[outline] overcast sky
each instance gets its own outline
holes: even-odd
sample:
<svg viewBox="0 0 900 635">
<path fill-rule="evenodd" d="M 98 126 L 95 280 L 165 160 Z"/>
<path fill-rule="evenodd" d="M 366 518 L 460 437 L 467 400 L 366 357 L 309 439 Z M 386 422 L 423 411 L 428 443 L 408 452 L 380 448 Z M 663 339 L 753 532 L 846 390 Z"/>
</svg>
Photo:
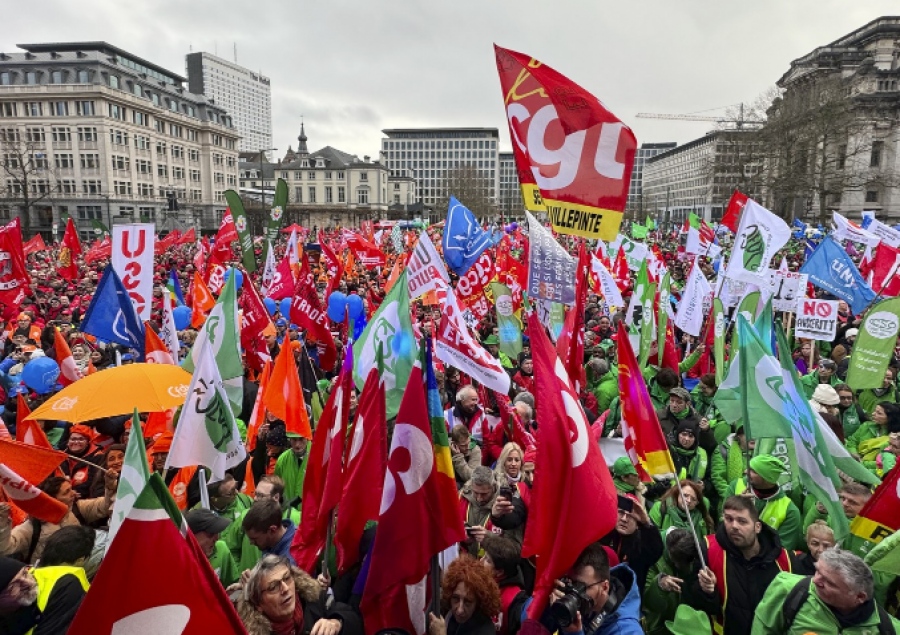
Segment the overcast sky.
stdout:
<svg viewBox="0 0 900 635">
<path fill-rule="evenodd" d="M 688 141 L 704 134 L 712 124 L 635 119 L 638 112 L 723 114 L 725 106 L 753 101 L 787 71 L 791 61 L 883 15 L 900 14 L 896 1 L 770 0 L 742 3 L 729 0 L 542 0 L 333 0 L 317 2 L 298 0 L 144 0 L 42 0 L 3 11 L 0 51 L 13 52 L 17 43 L 104 40 L 177 73 L 185 74 L 184 56 L 190 51 L 209 51 L 232 61 L 235 43 L 238 63 L 272 78 L 274 143 L 282 156 L 290 143 L 295 149 L 303 114 L 311 151 L 327 145 L 356 154 L 377 156 L 384 127 L 468 126 L 500 128 L 501 148 L 510 148 L 492 47 L 494 43 L 535 57 L 590 90 L 635 131 L 639 142 Z"/>
</svg>

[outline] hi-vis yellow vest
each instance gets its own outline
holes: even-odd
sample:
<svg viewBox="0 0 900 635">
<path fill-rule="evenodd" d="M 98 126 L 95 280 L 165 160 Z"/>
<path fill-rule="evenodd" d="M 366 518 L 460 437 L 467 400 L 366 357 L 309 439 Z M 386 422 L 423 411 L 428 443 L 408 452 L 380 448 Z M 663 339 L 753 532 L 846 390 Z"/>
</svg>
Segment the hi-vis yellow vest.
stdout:
<svg viewBox="0 0 900 635">
<path fill-rule="evenodd" d="M 32 573 L 38 585 L 38 594 L 36 602 L 38 609 L 43 613 L 47 606 L 51 594 L 55 585 L 63 576 L 71 574 L 75 576 L 79 581 L 84 591 L 87 592 L 90 586 L 85 574 L 85 570 L 81 567 L 63 566 L 50 566 L 32 569 Z M 33 629 L 28 631 L 28 635 L 33 634 Z"/>
<path fill-rule="evenodd" d="M 783 494 L 774 500 L 767 501 L 763 509 L 760 513 L 760 520 L 771 527 L 773 529 L 777 530 L 784 521 L 791 501 L 787 496 Z M 747 487 L 744 477 L 736 483 L 735 495 L 739 495 L 746 491 Z"/>
</svg>

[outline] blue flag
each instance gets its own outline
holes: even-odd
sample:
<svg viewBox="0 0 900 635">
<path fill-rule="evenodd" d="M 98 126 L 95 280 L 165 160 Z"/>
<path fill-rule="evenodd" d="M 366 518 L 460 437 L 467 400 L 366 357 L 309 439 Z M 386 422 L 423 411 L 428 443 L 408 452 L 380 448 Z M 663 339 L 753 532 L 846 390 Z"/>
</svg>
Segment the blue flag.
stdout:
<svg viewBox="0 0 900 635">
<path fill-rule="evenodd" d="M 861 314 L 864 310 L 875 298 L 876 294 L 865 281 L 847 253 L 832 237 L 828 236 L 823 240 L 801 268 L 799 272 L 808 274 L 810 282 L 836 297 L 847 302 L 854 314 Z"/>
<path fill-rule="evenodd" d="M 491 234 L 484 231 L 471 211 L 451 195 L 442 241 L 443 254 L 447 263 L 456 274 L 462 276 L 492 243 Z"/>
<path fill-rule="evenodd" d="M 119 344 L 138 351 L 142 361 L 144 354 L 144 327 L 137 314 L 131 299 L 121 280 L 110 263 L 106 268 L 94 294 L 81 325 L 80 331 L 93 335 L 102 341 Z"/>
<path fill-rule="evenodd" d="M 174 268 L 170 269 L 170 278 L 167 286 L 172 292 L 177 302 L 178 307 L 186 305 L 178 277 Z"/>
<path fill-rule="evenodd" d="M 814 252 L 816 248 L 816 243 L 810 239 L 805 240 L 804 253 L 804 262 L 808 261 Z"/>
</svg>

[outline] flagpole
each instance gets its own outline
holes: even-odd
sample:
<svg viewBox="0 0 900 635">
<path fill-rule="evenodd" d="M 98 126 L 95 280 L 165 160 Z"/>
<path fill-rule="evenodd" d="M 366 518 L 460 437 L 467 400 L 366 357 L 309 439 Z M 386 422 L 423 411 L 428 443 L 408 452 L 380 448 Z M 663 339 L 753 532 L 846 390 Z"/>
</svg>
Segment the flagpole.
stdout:
<svg viewBox="0 0 900 635">
<path fill-rule="evenodd" d="M 691 529 L 691 532 L 697 549 L 697 553 L 701 564 L 701 569 L 707 566 L 702 555 L 702 552 L 700 543 L 694 523 L 684 495 L 683 489 L 680 481 L 681 479 L 676 475 L 675 481 L 678 488 L 680 498 Z"/>
<path fill-rule="evenodd" d="M 65 454 L 68 458 L 87 465 L 91 467 L 99 470 L 105 474 L 109 471 L 109 470 L 84 459 L 78 457 L 67 453 Z"/>
</svg>

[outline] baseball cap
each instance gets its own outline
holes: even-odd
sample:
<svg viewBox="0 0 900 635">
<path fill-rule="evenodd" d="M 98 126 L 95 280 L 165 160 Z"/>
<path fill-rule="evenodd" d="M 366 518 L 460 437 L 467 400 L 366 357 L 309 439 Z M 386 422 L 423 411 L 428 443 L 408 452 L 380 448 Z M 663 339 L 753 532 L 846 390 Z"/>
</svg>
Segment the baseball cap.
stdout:
<svg viewBox="0 0 900 635">
<path fill-rule="evenodd" d="M 194 534 L 201 532 L 212 534 L 218 534 L 225 530 L 231 523 L 229 519 L 221 517 L 209 510 L 201 508 L 188 511 L 185 517 L 189 527 Z"/>
</svg>

